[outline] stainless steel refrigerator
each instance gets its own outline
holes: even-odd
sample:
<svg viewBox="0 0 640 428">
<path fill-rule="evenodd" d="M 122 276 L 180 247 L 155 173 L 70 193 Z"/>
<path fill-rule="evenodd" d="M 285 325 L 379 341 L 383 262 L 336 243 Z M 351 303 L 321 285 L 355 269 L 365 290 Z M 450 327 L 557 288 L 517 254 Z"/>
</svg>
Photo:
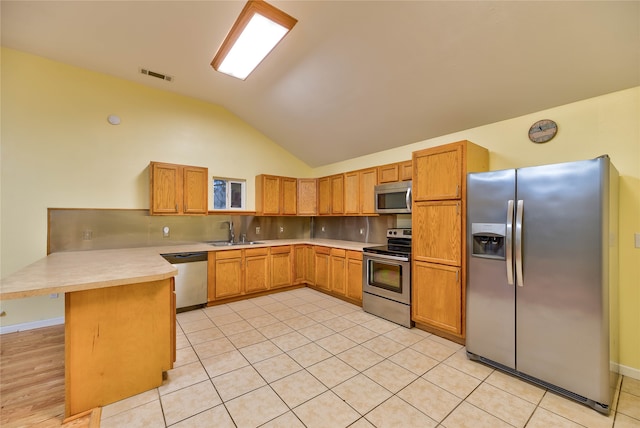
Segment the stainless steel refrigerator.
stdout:
<svg viewBox="0 0 640 428">
<path fill-rule="evenodd" d="M 607 155 L 591 160 L 491 172 L 468 174 L 467 181 L 468 280 L 467 285 L 466 346 L 468 358 L 479 360 L 558 392 L 608 414 L 618 377 L 617 373 L 618 353 L 617 266 L 618 173 Z"/>
</svg>

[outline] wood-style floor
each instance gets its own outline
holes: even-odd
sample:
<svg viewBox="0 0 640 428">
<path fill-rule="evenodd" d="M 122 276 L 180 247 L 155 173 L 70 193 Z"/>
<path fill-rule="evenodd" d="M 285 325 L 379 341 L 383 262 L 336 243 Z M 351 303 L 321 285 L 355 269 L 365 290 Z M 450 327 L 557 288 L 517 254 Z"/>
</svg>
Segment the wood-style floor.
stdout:
<svg viewBox="0 0 640 428">
<path fill-rule="evenodd" d="M 16 427 L 61 427 L 64 416 L 64 397 L 65 393 L 64 374 L 64 325 L 43 328 L 0 335 L 0 401 L 1 405 L 0 424 L 3 428 Z"/>
</svg>

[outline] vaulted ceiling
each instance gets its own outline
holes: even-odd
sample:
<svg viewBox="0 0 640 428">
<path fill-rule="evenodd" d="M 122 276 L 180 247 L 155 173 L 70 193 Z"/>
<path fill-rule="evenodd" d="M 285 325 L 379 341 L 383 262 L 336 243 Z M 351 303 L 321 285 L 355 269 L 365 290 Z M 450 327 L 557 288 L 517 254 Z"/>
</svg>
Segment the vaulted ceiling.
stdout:
<svg viewBox="0 0 640 428">
<path fill-rule="evenodd" d="M 297 26 L 244 82 L 212 70 L 210 62 L 243 6 L 244 1 L 1 1 L 1 45 L 224 106 L 313 168 L 469 128 L 640 85 L 640 1 L 349 1 L 275 0 L 269 2 L 299 20 Z M 140 74 L 140 67 L 174 77 L 171 82 Z"/>
</svg>

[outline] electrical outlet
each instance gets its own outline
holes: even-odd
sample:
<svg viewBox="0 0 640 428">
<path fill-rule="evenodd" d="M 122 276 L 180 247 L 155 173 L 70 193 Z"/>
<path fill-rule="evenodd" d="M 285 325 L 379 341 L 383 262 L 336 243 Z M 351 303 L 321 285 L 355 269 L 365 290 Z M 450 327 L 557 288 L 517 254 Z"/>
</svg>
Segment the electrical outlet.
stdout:
<svg viewBox="0 0 640 428">
<path fill-rule="evenodd" d="M 59 294 L 57 293 L 52 293 L 48 296 L 52 299 L 60 297 L 59 296 Z"/>
<path fill-rule="evenodd" d="M 84 230 L 82 234 L 82 240 L 92 240 L 92 231 L 90 230 Z"/>
<path fill-rule="evenodd" d="M 164 226 L 162 230 L 162 234 L 164 238 L 166 238 L 170 236 L 170 228 L 168 226 Z"/>
<path fill-rule="evenodd" d="M 283 233 L 284 231 L 284 227 L 282 226 L 280 226 L 280 233 Z"/>
<path fill-rule="evenodd" d="M 325 232 L 325 226 L 321 226 L 321 232 Z"/>
<path fill-rule="evenodd" d="M 258 225 L 255 229 L 255 233 L 258 234 L 262 233 L 261 232 L 261 227 L 259 226 Z"/>
<path fill-rule="evenodd" d="M 364 228 L 360 228 L 359 231 L 360 235 L 364 235 Z"/>
</svg>

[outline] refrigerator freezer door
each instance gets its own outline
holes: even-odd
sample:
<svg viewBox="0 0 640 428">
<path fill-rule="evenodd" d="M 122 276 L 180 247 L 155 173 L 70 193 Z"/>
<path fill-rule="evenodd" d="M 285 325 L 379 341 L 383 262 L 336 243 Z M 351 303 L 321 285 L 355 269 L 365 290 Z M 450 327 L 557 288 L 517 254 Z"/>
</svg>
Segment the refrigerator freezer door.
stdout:
<svg viewBox="0 0 640 428">
<path fill-rule="evenodd" d="M 608 249 L 602 240 L 606 230 L 603 224 L 603 195 L 607 191 L 608 159 L 599 158 L 594 160 L 518 169 L 517 174 L 517 199 L 524 201 L 522 225 L 522 287 L 516 287 L 516 350 L 518 371 L 602 403 L 607 403 L 609 366 L 608 349 L 608 319 L 603 298 L 603 260 Z"/>
<path fill-rule="evenodd" d="M 466 324 L 467 332 L 466 347 L 468 352 L 490 359 L 515 370 L 515 286 L 509 283 L 508 277 L 513 271 L 513 259 L 511 249 L 507 247 L 504 258 L 490 258 L 474 256 L 472 233 L 472 227 L 468 227 L 468 252 L 467 311 Z M 467 184 L 467 220 L 469 224 L 479 223 L 503 224 L 506 235 L 505 244 L 511 241 L 511 226 L 513 222 L 513 201 L 515 197 L 516 175 L 515 170 L 506 170 L 493 172 L 469 174 Z"/>
</svg>

